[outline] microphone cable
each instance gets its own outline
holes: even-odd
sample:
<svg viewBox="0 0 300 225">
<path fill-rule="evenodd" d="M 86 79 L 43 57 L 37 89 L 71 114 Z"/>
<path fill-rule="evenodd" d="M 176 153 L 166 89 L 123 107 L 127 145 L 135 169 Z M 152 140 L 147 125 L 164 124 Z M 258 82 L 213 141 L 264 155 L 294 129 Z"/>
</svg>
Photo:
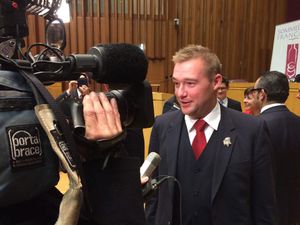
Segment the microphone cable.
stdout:
<svg viewBox="0 0 300 225">
<path fill-rule="evenodd" d="M 174 181 L 178 188 L 179 198 L 179 224 L 182 225 L 182 190 L 181 185 L 178 179 L 173 176 L 165 175 L 160 175 L 155 178 L 149 181 L 148 184 L 150 181 L 150 187 L 149 186 L 144 188 L 143 191 L 143 198 L 145 199 L 149 199 L 158 189 L 161 184 L 168 180 Z M 175 208 L 172 205 L 173 209 Z M 150 188 L 150 190 L 148 189 Z M 147 190 L 144 190 L 145 189 Z"/>
</svg>

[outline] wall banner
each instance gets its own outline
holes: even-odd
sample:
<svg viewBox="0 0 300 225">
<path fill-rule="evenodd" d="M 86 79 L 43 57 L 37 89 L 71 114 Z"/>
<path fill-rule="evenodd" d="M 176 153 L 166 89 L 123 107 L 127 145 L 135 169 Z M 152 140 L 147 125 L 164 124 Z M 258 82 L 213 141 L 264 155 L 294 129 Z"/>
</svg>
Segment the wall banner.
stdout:
<svg viewBox="0 0 300 225">
<path fill-rule="evenodd" d="M 279 25 L 276 26 L 275 31 L 272 57 L 270 70 L 276 70 L 286 74 L 289 81 L 294 81 L 296 75 L 300 73 L 300 58 L 299 60 L 300 55 L 299 50 L 300 52 L 300 20 L 295 21 Z"/>
</svg>

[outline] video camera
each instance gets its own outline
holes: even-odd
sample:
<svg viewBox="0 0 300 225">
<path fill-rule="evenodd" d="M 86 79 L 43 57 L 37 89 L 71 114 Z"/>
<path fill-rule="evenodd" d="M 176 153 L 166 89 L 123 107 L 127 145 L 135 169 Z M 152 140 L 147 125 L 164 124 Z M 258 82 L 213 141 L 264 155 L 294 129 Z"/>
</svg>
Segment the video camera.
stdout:
<svg viewBox="0 0 300 225">
<path fill-rule="evenodd" d="M 45 84 L 50 84 L 61 81 L 77 80 L 82 72 L 90 74 L 92 79 L 100 83 L 105 83 L 111 86 L 121 86 L 123 89 L 113 90 L 105 94 L 110 98 L 116 98 L 121 118 L 122 125 L 126 127 L 140 128 L 144 128 L 152 126 L 154 119 L 152 96 L 152 92 L 150 84 L 145 80 L 148 67 L 148 61 L 143 51 L 137 46 L 130 44 L 123 43 L 113 44 L 100 44 L 91 48 L 87 54 L 75 54 L 65 57 L 62 51 L 65 46 L 65 34 L 64 25 L 60 19 L 56 18 L 55 14 L 60 5 L 61 0 L 46 1 L 32 0 L 17 0 L 13 1 L 9 0 L 0 0 L 0 62 L 2 70 L 17 71 L 24 70 L 32 74 Z M 48 22 L 46 26 L 46 44 L 37 43 L 30 46 L 24 54 L 20 50 L 22 43 L 22 38 L 28 35 L 28 29 L 26 21 L 26 13 L 43 16 Z M 84 123 L 82 113 L 82 105 L 80 101 L 70 99 L 62 104 L 62 110 L 67 116 L 72 118 L 74 127 L 84 127 Z M 30 51 L 35 46 L 46 48 L 38 55 L 33 57 Z"/>
</svg>

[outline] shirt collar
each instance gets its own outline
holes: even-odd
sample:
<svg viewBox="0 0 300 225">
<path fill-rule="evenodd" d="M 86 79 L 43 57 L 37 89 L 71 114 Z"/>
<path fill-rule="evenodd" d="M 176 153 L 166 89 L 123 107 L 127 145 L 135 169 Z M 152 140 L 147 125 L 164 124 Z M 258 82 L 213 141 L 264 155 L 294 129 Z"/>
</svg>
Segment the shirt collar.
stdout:
<svg viewBox="0 0 300 225">
<path fill-rule="evenodd" d="M 218 100 L 220 99 L 217 100 L 224 106 L 227 106 L 228 104 L 228 98 L 227 97 L 222 100 Z"/>
<path fill-rule="evenodd" d="M 260 112 L 261 113 L 267 110 L 268 109 L 272 108 L 276 106 L 281 106 L 286 104 L 283 103 L 272 103 L 274 104 L 270 104 L 263 106 Z"/>
<path fill-rule="evenodd" d="M 217 130 L 220 122 L 221 116 L 221 108 L 219 103 L 217 101 L 217 103 L 213 110 L 207 115 L 202 119 L 209 125 L 209 126 L 215 130 Z M 199 119 L 194 119 L 187 115 L 185 115 L 185 120 L 187 128 L 189 132 L 193 129 L 194 123 Z"/>
<path fill-rule="evenodd" d="M 82 96 L 82 94 L 78 88 L 75 90 L 77 90 L 78 98 L 81 98 Z"/>
</svg>

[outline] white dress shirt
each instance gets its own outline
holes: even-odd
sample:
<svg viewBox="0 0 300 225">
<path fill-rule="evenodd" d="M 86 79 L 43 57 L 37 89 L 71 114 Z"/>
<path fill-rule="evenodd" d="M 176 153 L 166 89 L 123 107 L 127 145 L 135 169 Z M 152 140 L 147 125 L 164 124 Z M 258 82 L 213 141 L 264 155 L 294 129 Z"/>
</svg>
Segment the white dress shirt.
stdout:
<svg viewBox="0 0 300 225">
<path fill-rule="evenodd" d="M 213 110 L 206 116 L 202 119 L 208 124 L 206 127 L 204 131 L 206 139 L 207 144 L 214 130 L 218 130 L 219 122 L 220 124 L 221 115 L 221 111 L 219 103 L 217 103 Z M 188 132 L 189 138 L 191 145 L 196 135 L 196 131 L 194 127 L 193 127 L 195 123 L 198 119 L 194 119 L 187 115 L 185 115 L 185 121 Z"/>
</svg>

